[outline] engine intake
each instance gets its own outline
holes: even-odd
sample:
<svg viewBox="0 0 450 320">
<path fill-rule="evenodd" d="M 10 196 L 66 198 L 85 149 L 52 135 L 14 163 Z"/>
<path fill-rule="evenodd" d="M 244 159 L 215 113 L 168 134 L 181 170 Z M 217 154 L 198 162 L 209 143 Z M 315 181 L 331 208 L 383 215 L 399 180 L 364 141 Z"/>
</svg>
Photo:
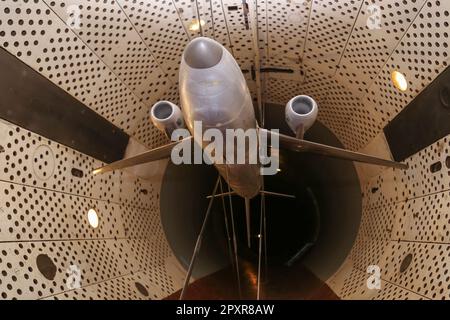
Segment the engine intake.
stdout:
<svg viewBox="0 0 450 320">
<path fill-rule="evenodd" d="M 307 130 L 313 125 L 316 120 L 318 113 L 318 107 L 316 101 L 310 97 L 305 95 L 300 95 L 291 99 L 287 104 L 285 109 L 285 113 L 286 121 L 289 126 L 299 138 L 303 138 L 303 133 Z"/>
<path fill-rule="evenodd" d="M 158 129 L 166 134 L 169 139 L 170 139 L 173 131 L 179 128 L 184 128 L 184 122 L 180 108 L 176 105 L 168 101 L 160 101 L 153 105 L 151 109 L 151 119 L 153 123 Z"/>
</svg>

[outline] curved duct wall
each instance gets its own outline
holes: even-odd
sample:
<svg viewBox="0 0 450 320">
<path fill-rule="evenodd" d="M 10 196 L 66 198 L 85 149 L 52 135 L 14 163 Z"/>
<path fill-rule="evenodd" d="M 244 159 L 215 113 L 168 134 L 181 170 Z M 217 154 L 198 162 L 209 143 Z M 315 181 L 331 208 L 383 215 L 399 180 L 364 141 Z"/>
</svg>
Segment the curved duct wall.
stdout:
<svg viewBox="0 0 450 320">
<path fill-rule="evenodd" d="M 0 297 L 5 298 L 137 298 L 162 298 L 179 289 L 184 279 L 184 270 L 171 250 L 161 225 L 159 208 L 162 174 L 143 179 L 125 171 L 94 178 L 88 174 L 100 161 L 17 125 L 1 121 L 0 128 L 1 194 L 0 221 Z M 258 0 L 259 54 L 264 66 L 290 68 L 294 73 L 263 73 L 263 101 L 283 105 L 296 94 L 311 95 L 320 105 L 319 119 L 348 148 L 390 157 L 390 152 L 382 129 L 448 66 L 448 19 L 450 3 L 436 0 L 322 1 L 300 1 Z M 168 142 L 149 122 L 148 107 L 162 99 L 178 103 L 177 76 L 179 58 L 188 40 L 200 34 L 190 25 L 195 17 L 193 3 L 182 1 L 83 1 L 82 7 L 74 7 L 71 0 L 0 1 L 0 45 L 2 50 L 41 74 L 47 80 L 130 135 L 133 141 L 150 149 Z M 351 251 L 339 270 L 326 281 L 341 298 L 395 299 L 406 298 L 438 299 L 448 298 L 449 280 L 444 277 L 449 260 L 448 218 L 449 204 L 449 139 L 443 138 L 405 160 L 411 168 L 404 172 L 357 165 L 362 191 L 362 210 L 359 231 Z M 243 70 L 251 71 L 255 52 L 252 47 L 252 24 L 247 29 L 241 11 L 230 10 L 236 3 L 230 0 L 200 2 L 199 12 L 204 23 L 203 33 L 220 41 L 232 52 Z M 367 290 L 367 266 L 380 266 L 382 283 L 381 290 Z M 408 90 L 402 93 L 391 84 L 392 70 L 398 70 L 407 76 Z M 80 288 L 70 291 L 66 284 L 72 266 L 78 266 L 82 274 Z M 89 208 L 95 208 L 99 216 L 99 227 L 93 230 L 86 219 Z M 256 84 L 250 71 L 246 76 L 251 93 L 256 97 Z M 373 4 L 381 10 L 380 26 L 370 18 L 377 14 L 368 7 Z M 1 109 L 15 110 L 14 101 L 2 101 Z M 71 174 L 73 167 L 86 173 L 80 177 Z M 436 162 L 441 162 L 441 171 L 429 169 Z M 254 1 L 249 1 L 250 10 L 254 9 Z"/>
</svg>

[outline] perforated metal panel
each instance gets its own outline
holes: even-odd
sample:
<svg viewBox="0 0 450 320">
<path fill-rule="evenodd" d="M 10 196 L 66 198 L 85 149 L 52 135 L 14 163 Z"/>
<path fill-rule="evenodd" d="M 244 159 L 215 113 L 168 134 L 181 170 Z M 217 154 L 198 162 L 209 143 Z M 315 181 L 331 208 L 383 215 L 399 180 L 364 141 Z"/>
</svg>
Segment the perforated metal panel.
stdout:
<svg viewBox="0 0 450 320">
<path fill-rule="evenodd" d="M 448 65 L 448 30 L 448 18 L 450 10 L 450 3 L 445 1 L 427 1 L 395 50 L 383 68 L 364 99 L 364 103 L 375 111 L 379 126 L 383 126 L 401 110 Z M 409 83 L 409 88 L 407 92 L 403 93 L 393 87 L 389 81 L 393 70 L 399 70 L 404 73 Z"/>
<path fill-rule="evenodd" d="M 355 21 L 359 14 L 359 11 L 363 2 L 362 0 L 346 0 L 342 1 L 313 1 L 309 23 L 306 50 L 305 65 L 310 65 L 315 67 L 325 74 L 334 75 L 336 68 L 345 49 L 348 39 L 352 32 Z"/>
<path fill-rule="evenodd" d="M 11 2 L 7 1 L 0 1 L 0 7 L 2 26 L 2 31 L 0 35 L 1 46 L 16 56 L 78 99 L 127 132 L 132 133 L 142 112 L 143 106 L 136 97 L 78 36 L 42 1 L 27 1 L 26 6 L 24 1 Z"/>
<path fill-rule="evenodd" d="M 296 85 L 285 82 L 267 86 L 269 102 L 284 105 L 294 94 L 307 94 L 317 97 L 318 91 L 311 88 L 320 86 L 319 117 L 341 140 L 347 147 L 357 150 L 367 145 L 396 114 L 401 110 L 448 65 L 448 33 L 445 29 L 449 8 L 448 2 L 440 1 L 314 1 L 309 21 L 303 70 L 306 78 L 299 77 L 296 81 L 301 84 L 297 89 Z M 394 87 L 391 80 L 392 70 L 398 70 L 405 74 L 409 83 L 409 89 L 404 94 Z M 369 29 L 367 24 L 370 13 L 367 8 L 372 5 L 379 5 L 381 12 L 381 29 Z"/>
<path fill-rule="evenodd" d="M 341 295 L 346 298 L 360 298 L 369 293 L 374 298 L 393 299 L 407 298 L 450 299 L 450 281 L 447 275 L 447 267 L 450 262 L 449 245 L 450 232 L 448 228 L 450 204 L 449 192 L 450 186 L 450 144 L 448 138 L 444 138 L 408 159 L 410 170 L 402 171 L 386 170 L 368 182 L 364 190 L 364 209 L 359 234 L 345 267 L 335 275 L 335 279 L 330 279 L 330 284 L 335 285 Z M 368 290 L 365 284 L 369 276 L 365 270 L 370 265 L 380 266 L 383 283 L 381 290 Z M 407 255 L 413 255 L 410 265 L 402 272 L 401 265 Z M 343 276 L 345 285 L 341 289 L 334 281 Z M 431 169 L 436 162 L 440 164 L 440 170 Z"/>
<path fill-rule="evenodd" d="M 380 1 L 364 1 L 361 11 L 355 23 L 354 29 L 347 45 L 345 53 L 340 63 L 337 78 L 347 86 L 356 96 L 362 96 L 378 75 L 379 71 L 402 38 L 408 28 L 419 12 L 425 1 Z M 370 8 L 374 5 L 378 5 L 380 9 L 380 25 L 379 29 L 374 29 L 368 32 L 367 27 L 368 20 L 372 14 Z"/>
<path fill-rule="evenodd" d="M 121 172 L 93 177 L 91 173 L 92 168 L 100 166 L 100 162 L 61 145 L 57 144 L 11 124 L 0 122 L 0 139 L 3 150 L 1 157 L 2 170 L 0 174 L 1 205 L 0 210 L 1 221 L 0 230 L 0 294 L 4 299 L 21 298 L 53 298 L 100 299 L 161 298 L 168 295 L 181 285 L 181 270 L 167 269 L 165 261 L 172 256 L 164 235 L 159 218 L 159 182 L 145 181 Z M 56 267 L 55 278 L 48 280 L 38 269 L 36 259 L 41 254 L 48 256 Z M 69 275 L 65 272 L 73 264 L 81 269 L 81 289 L 70 290 L 66 284 Z M 87 213 L 91 208 L 96 210 L 99 217 L 99 227 L 94 229 L 89 224 Z M 148 292 L 147 296 L 142 295 L 134 283 L 139 282 Z M 72 169 L 78 169 L 77 177 L 72 174 Z"/>
<path fill-rule="evenodd" d="M 319 102 L 319 119 L 331 129 L 347 147 L 357 150 L 369 145 L 369 150 L 376 150 L 378 145 L 384 148 L 385 142 L 380 137 L 381 129 L 448 65 L 447 20 L 449 10 L 448 3 L 443 1 L 313 1 L 309 29 L 308 28 L 304 65 L 305 78 L 292 81 L 270 78 L 266 84 L 268 101 L 283 105 L 295 94 L 309 94 Z M 447 224 L 449 177 L 448 139 L 443 139 L 415 155 L 408 161 L 411 167 L 408 171 L 378 170 L 364 170 L 361 177 L 364 181 L 368 174 L 376 174 L 364 187 L 364 209 L 359 234 L 352 251 L 343 267 L 328 283 L 343 298 L 388 299 L 434 299 L 449 298 L 448 283 L 443 266 L 448 264 L 447 244 L 448 240 Z M 366 283 L 368 278 L 367 267 L 372 264 L 380 266 L 382 273 L 382 290 L 368 290 Z M 381 9 L 381 30 L 370 30 L 367 26 L 370 5 L 379 5 Z M 391 83 L 391 73 L 395 69 L 406 75 L 410 87 L 406 93 L 399 92 Z M 399 268 L 403 259 L 411 251 L 413 255 L 412 263 L 405 273 L 400 274 Z M 431 168 L 432 164 L 441 169 L 434 173 Z M 396 247 L 398 240 L 402 245 Z"/>
<path fill-rule="evenodd" d="M 311 5 L 310 1 L 303 1 L 293 0 L 291 1 L 263 0 L 258 2 L 259 6 L 258 11 L 258 23 L 260 30 L 259 34 L 262 65 L 266 67 L 275 67 L 293 70 L 293 74 L 275 73 L 270 74 L 271 78 L 287 80 L 299 81 L 304 78 L 304 73 L 301 67 L 305 45 Z"/>
<path fill-rule="evenodd" d="M 126 0 L 119 0 L 118 3 L 126 14 L 141 38 L 156 60 L 161 66 L 163 70 L 167 73 L 174 85 L 178 80 L 178 69 L 181 56 L 185 46 L 189 40 L 189 36 L 181 23 L 179 14 L 171 1 L 163 0 L 144 1 Z M 153 69 L 147 65 L 147 72 L 153 72 Z M 136 57 L 136 54 L 131 54 L 132 57 Z"/>
<path fill-rule="evenodd" d="M 114 1 L 85 1 L 81 4 L 77 1 L 72 0 L 58 1 L 50 1 L 45 1 L 54 12 L 64 21 L 69 21 L 71 12 L 70 8 L 74 6 L 78 7 L 80 11 L 80 27 L 72 29 L 79 37 L 135 94 L 146 102 L 154 102 L 169 87 L 170 83 L 148 47 L 144 43 L 123 11 L 118 3 Z"/>
</svg>

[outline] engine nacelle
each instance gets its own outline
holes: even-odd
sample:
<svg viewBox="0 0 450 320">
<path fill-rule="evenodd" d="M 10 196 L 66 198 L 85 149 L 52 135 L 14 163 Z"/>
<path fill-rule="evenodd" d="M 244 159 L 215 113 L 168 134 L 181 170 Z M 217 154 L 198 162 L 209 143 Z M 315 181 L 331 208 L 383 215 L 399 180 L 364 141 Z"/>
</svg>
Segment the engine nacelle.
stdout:
<svg viewBox="0 0 450 320">
<path fill-rule="evenodd" d="M 179 128 L 184 128 L 184 120 L 180 108 L 176 105 L 168 101 L 158 101 L 151 109 L 151 119 L 154 125 L 161 131 L 165 133 L 168 137 L 170 139 L 173 131 Z"/>
<path fill-rule="evenodd" d="M 285 109 L 285 113 L 286 121 L 289 126 L 299 138 L 303 138 L 303 133 L 307 130 L 313 125 L 316 120 L 318 113 L 318 106 L 315 100 L 308 96 L 304 95 L 300 95 L 291 99 L 287 104 Z"/>
</svg>

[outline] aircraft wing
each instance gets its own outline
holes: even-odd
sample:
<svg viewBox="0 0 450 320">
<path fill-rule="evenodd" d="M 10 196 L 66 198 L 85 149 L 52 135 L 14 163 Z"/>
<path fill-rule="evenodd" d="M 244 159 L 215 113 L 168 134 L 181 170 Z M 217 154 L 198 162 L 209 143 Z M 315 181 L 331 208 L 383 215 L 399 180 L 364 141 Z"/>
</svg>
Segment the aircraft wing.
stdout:
<svg viewBox="0 0 450 320">
<path fill-rule="evenodd" d="M 304 140 L 277 133 L 270 132 L 264 129 L 259 130 L 265 130 L 269 137 L 270 134 L 279 136 L 280 146 L 293 151 L 304 152 L 322 155 L 335 158 L 370 164 L 403 169 L 407 169 L 408 165 L 406 164 L 384 159 L 361 153 L 347 150 L 322 144 Z"/>
<path fill-rule="evenodd" d="M 159 160 L 169 158 L 171 154 L 172 149 L 179 144 L 189 141 L 193 138 L 191 136 L 180 141 L 170 143 L 166 145 L 153 149 L 132 157 L 120 160 L 99 168 L 92 171 L 94 175 L 111 171 L 119 169 L 123 169 L 129 167 L 142 164 Z"/>
</svg>

